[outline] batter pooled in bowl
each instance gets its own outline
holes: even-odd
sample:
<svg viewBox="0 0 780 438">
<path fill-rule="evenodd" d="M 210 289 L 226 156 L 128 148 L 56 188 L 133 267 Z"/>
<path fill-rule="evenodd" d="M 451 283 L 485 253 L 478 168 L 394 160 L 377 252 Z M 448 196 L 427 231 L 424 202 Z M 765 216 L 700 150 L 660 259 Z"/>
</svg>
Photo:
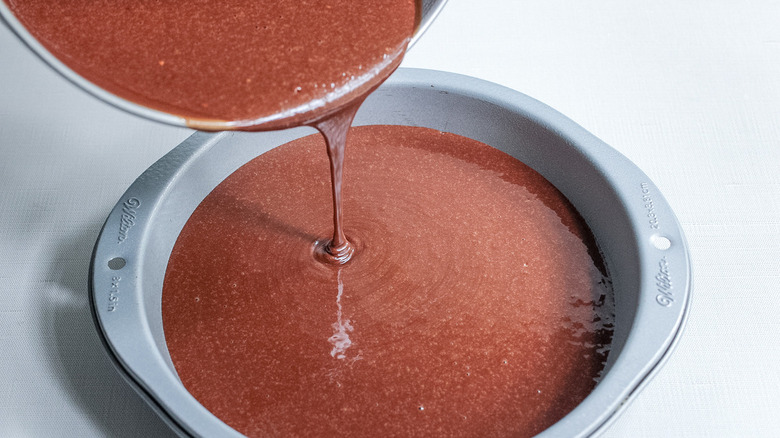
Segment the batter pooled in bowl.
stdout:
<svg viewBox="0 0 780 438">
<path fill-rule="evenodd" d="M 273 149 L 238 169 L 205 198 L 183 229 L 172 252 L 164 284 L 162 308 L 164 328 L 171 357 L 183 384 L 204 406 L 229 425 L 247 436 L 530 436 L 542 431 L 568 413 L 592 390 L 606 359 L 612 331 L 612 294 L 590 232 L 568 201 L 538 173 L 503 152 L 467 138 L 423 128 L 392 126 L 353 127 L 346 152 L 345 233 L 356 249 L 351 261 L 342 265 L 320 261 L 317 254 L 332 232 L 329 173 L 321 136 L 310 136 Z"/>
<path fill-rule="evenodd" d="M 87 80 L 122 98 L 157 110 L 186 118 L 192 127 L 211 130 L 234 129 L 274 129 L 308 123 L 361 97 L 384 80 L 398 65 L 420 17 L 416 0 L 203 0 L 199 1 L 109 0 L 4 0 L 16 17 L 42 45 L 64 64 Z"/>
</svg>

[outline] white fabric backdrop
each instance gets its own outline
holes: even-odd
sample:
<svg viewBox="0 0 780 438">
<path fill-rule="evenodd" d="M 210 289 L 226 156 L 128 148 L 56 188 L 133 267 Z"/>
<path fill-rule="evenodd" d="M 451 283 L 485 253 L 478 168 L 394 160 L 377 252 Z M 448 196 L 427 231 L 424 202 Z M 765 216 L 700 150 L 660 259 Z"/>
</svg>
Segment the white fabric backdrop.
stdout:
<svg viewBox="0 0 780 438">
<path fill-rule="evenodd" d="M 457 72 L 496 82 L 531 95 L 569 116 L 637 163 L 658 185 L 678 215 L 688 239 L 694 264 L 694 298 L 690 321 L 676 352 L 657 376 L 606 433 L 605 437 L 780 436 L 780 321 L 776 315 L 780 300 L 780 1 L 706 0 L 638 2 L 599 0 L 588 2 L 552 0 L 450 0 L 439 18 L 408 55 L 404 65 Z M 144 169 L 190 134 L 189 130 L 158 125 L 118 111 L 90 97 L 48 69 L 4 27 L 0 27 L 0 437 L 41 436 L 167 436 L 171 434 L 114 371 L 97 338 L 87 305 L 87 274 L 91 249 L 102 222 L 123 191 Z"/>
</svg>

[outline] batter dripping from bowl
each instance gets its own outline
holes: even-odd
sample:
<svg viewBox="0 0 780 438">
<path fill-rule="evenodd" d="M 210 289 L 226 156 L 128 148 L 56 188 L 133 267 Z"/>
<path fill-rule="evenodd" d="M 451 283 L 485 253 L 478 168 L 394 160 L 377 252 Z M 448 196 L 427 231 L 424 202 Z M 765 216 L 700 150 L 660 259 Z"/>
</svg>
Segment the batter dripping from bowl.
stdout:
<svg viewBox="0 0 780 438">
<path fill-rule="evenodd" d="M 396 69 L 420 19 L 420 5 L 414 0 L 375 0 L 358 2 L 345 0 L 263 1 L 234 0 L 201 2 L 137 0 L 109 0 L 99 3 L 89 0 L 58 2 L 39 0 L 7 1 L 8 7 L 41 44 L 71 69 L 89 81 L 119 96 L 142 105 L 183 117 L 191 128 L 210 130 L 271 130 L 303 125 L 315 126 L 327 139 L 333 181 L 334 227 L 332 242 L 326 246 L 328 260 L 339 263 L 346 262 L 353 252 L 344 235 L 341 222 L 341 169 L 347 131 L 360 102 Z"/>
</svg>

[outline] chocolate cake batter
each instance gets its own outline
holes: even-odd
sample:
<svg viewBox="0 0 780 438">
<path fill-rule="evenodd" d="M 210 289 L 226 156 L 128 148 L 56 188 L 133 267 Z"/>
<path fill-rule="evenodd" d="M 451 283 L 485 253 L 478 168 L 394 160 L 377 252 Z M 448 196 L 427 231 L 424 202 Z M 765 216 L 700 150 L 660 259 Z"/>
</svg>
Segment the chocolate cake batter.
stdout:
<svg viewBox="0 0 780 438">
<path fill-rule="evenodd" d="M 4 0 L 12 12 L 37 40 L 58 59 L 87 80 L 125 99 L 188 119 L 191 126 L 201 129 L 274 129 L 308 123 L 359 98 L 383 81 L 398 65 L 418 20 L 415 0 L 211 0 L 187 1 L 122 0 Z"/>
<path fill-rule="evenodd" d="M 309 137 L 272 150 L 235 172 L 205 199 L 184 228 L 171 256 L 163 290 L 163 321 L 170 354 L 183 384 L 203 405 L 236 430 L 250 436 L 527 436 L 540 432 L 571 410 L 590 392 L 606 358 L 611 334 L 611 292 L 587 228 L 567 201 L 538 174 L 507 155 L 472 140 L 426 129 L 405 127 L 358 127 L 346 152 L 343 141 L 359 102 L 397 67 L 418 20 L 415 0 L 206 0 L 194 2 L 141 0 L 4 0 L 21 22 L 52 54 L 84 78 L 127 100 L 186 118 L 190 126 L 201 129 L 274 129 L 304 124 L 315 126 L 326 137 L 332 183 L 323 157 L 323 137 Z M 344 154 L 349 163 L 347 192 L 340 193 Z"/>
<path fill-rule="evenodd" d="M 353 127 L 346 152 L 344 230 L 356 249 L 351 262 L 341 265 L 319 260 L 317 254 L 332 234 L 328 164 L 322 159 L 323 139 L 317 134 L 268 151 L 229 176 L 201 203 L 182 231 L 170 258 L 163 293 L 163 322 L 170 354 L 184 386 L 206 407 L 233 428 L 249 436 L 530 436 L 543 430 L 568 413 L 592 390 L 606 357 L 612 330 L 611 292 L 587 228 L 567 200 L 540 175 L 508 155 L 470 139 L 422 128 L 390 126 Z"/>
</svg>

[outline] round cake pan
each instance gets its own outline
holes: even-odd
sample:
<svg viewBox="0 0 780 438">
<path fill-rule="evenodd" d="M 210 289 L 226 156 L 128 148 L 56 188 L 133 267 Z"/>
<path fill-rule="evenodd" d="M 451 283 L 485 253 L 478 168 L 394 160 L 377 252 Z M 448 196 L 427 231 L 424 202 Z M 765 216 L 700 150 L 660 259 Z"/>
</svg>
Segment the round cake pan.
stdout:
<svg viewBox="0 0 780 438">
<path fill-rule="evenodd" d="M 691 275 L 689 257 L 684 237 L 673 213 L 655 185 L 629 160 L 556 111 L 518 92 L 480 80 L 442 72 L 400 69 L 363 104 L 354 124 L 389 124 L 427 127 L 462 135 L 485 143 L 510 154 L 540 172 L 570 200 L 591 228 L 613 281 L 615 300 L 615 327 L 611 351 L 601 379 L 590 395 L 574 410 L 540 435 L 546 437 L 592 436 L 603 430 L 627 405 L 669 355 L 679 337 L 689 308 Z M 169 356 L 162 327 L 161 302 L 163 280 L 169 256 L 182 227 L 203 198 L 227 176 L 254 157 L 284 143 L 315 132 L 305 127 L 281 131 L 257 133 L 196 133 L 144 172 L 122 197 L 106 221 L 95 248 L 91 270 L 92 309 L 98 330 L 112 359 L 126 379 L 175 431 L 186 436 L 241 436 L 200 405 L 181 384 Z"/>
</svg>

